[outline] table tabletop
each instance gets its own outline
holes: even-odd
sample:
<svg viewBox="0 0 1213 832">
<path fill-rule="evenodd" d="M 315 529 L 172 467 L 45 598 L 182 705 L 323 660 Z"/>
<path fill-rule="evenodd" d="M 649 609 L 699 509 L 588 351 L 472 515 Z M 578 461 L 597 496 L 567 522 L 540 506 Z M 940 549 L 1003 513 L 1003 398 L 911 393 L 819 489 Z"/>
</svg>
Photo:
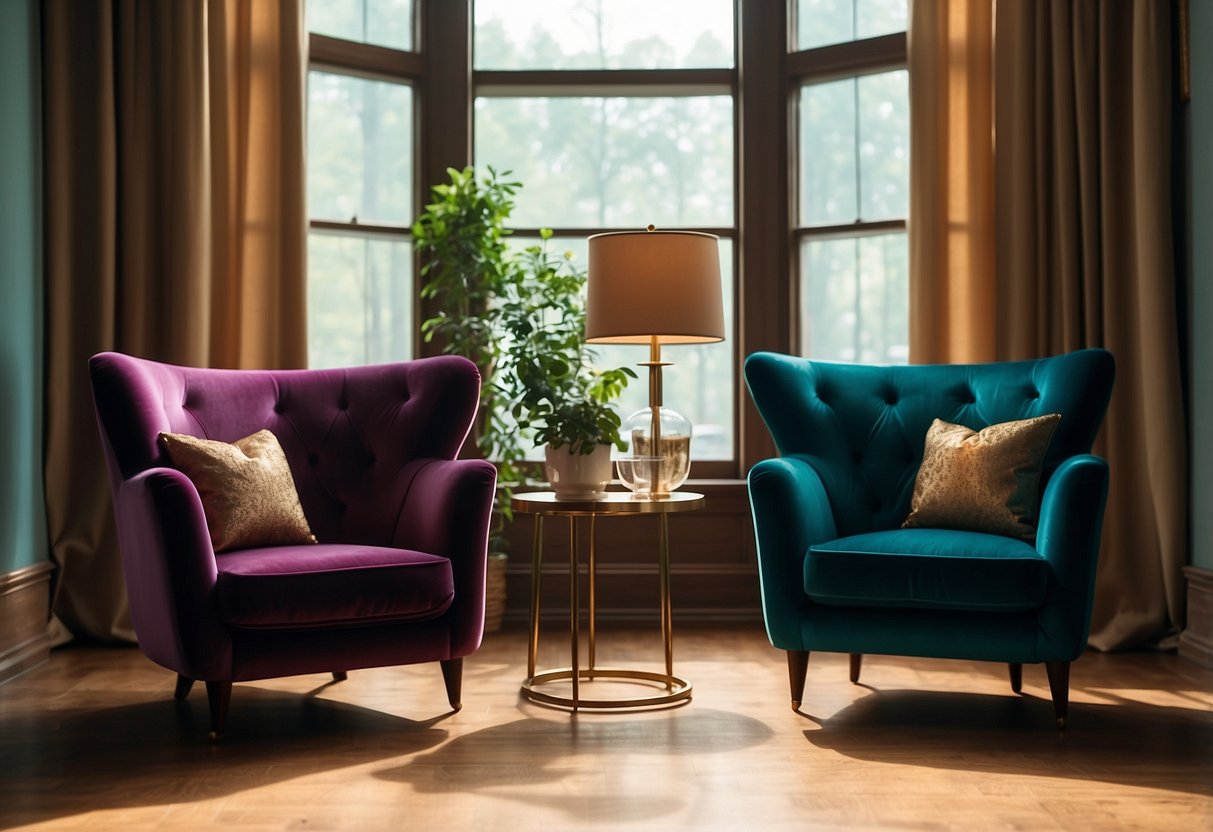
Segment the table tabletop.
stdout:
<svg viewBox="0 0 1213 832">
<path fill-rule="evenodd" d="M 695 492 L 675 491 L 662 498 L 638 497 L 631 492 L 607 492 L 602 498 L 595 500 L 559 500 L 552 491 L 515 493 L 510 501 L 514 513 L 565 516 L 644 514 L 664 514 L 700 510 L 704 504 L 704 495 Z"/>
</svg>

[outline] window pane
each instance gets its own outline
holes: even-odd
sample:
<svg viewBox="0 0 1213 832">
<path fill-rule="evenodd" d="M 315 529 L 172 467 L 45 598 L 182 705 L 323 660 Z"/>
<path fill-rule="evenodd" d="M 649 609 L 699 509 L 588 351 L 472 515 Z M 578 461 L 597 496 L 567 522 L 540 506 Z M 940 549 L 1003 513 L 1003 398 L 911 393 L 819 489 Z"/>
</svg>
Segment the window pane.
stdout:
<svg viewBox="0 0 1213 832">
<path fill-rule="evenodd" d="M 855 79 L 803 86 L 801 91 L 799 120 L 800 142 L 800 225 L 828 225 L 855 221 L 858 216 L 855 97 Z"/>
<path fill-rule="evenodd" d="M 800 129 L 800 225 L 828 225 L 906 217 L 908 208 L 909 134 L 908 72 L 896 71 L 804 86 L 801 90 L 799 121 Z"/>
<path fill-rule="evenodd" d="M 804 50 L 848 41 L 873 37 L 908 30 L 908 0 L 798 0 L 797 13 L 797 49 Z"/>
<path fill-rule="evenodd" d="M 412 89 L 405 85 L 325 72 L 309 72 L 308 143 L 308 201 L 310 218 L 346 222 L 356 219 L 369 223 L 406 225 L 412 223 L 412 126 L 413 112 Z"/>
<path fill-rule="evenodd" d="M 733 225 L 733 102 L 730 96 L 690 97 L 478 98 L 475 107 L 476 164 L 510 171 L 523 185 L 512 220 L 518 226 L 625 228 L 693 226 L 721 227 Z"/>
<path fill-rule="evenodd" d="M 402 50 L 413 50 L 413 0 L 306 0 L 308 31 L 329 36 Z"/>
<path fill-rule="evenodd" d="M 811 358 L 849 362 L 902 364 L 908 362 L 908 262 L 907 239 L 904 233 L 822 240 L 805 239 L 801 246 L 801 354 Z"/>
<path fill-rule="evenodd" d="M 407 241 L 314 231 L 309 235 L 308 330 L 309 367 L 340 367 L 407 359 L 412 356 L 413 309 L 413 246 Z"/>
<path fill-rule="evenodd" d="M 610 0 L 529 0 L 524 4 L 514 0 L 475 0 L 474 66 L 478 69 L 613 69 L 733 67 L 733 3 L 729 0 Z"/>
<path fill-rule="evenodd" d="M 908 71 L 900 70 L 858 78 L 858 87 L 860 122 L 860 218 L 868 221 L 904 217 L 908 215 L 909 126 Z"/>
</svg>

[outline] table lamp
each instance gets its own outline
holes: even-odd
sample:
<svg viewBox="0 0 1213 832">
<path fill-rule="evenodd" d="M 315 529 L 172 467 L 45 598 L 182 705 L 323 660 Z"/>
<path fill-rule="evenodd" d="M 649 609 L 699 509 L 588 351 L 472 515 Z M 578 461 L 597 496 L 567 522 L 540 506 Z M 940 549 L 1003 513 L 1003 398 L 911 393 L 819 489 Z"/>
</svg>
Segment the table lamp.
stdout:
<svg viewBox="0 0 1213 832">
<path fill-rule="evenodd" d="M 684 231 L 657 231 L 650 225 L 647 231 L 601 233 L 588 237 L 589 252 L 586 342 L 602 344 L 648 344 L 650 349 L 650 360 L 640 364 L 649 368 L 649 407 L 632 415 L 623 425 L 631 436 L 632 455 L 658 457 L 650 477 L 652 497 L 665 497 L 685 480 L 689 472 L 691 423 L 679 413 L 663 406 L 662 367 L 671 364 L 661 359 L 661 345 L 717 342 L 725 339 L 718 238 L 712 234 Z"/>
</svg>

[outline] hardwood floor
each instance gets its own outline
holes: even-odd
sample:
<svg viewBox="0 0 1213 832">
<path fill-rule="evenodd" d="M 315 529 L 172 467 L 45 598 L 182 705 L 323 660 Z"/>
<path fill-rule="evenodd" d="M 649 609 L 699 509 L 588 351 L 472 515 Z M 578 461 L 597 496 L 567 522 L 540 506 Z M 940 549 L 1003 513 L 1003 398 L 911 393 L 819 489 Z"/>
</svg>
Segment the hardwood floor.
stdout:
<svg viewBox="0 0 1213 832">
<path fill-rule="evenodd" d="M 464 662 L 463 711 L 450 714 L 439 665 L 355 671 L 342 683 L 322 675 L 235 685 L 226 735 L 218 746 L 207 742 L 206 692 L 199 684 L 184 702 L 173 701 L 175 675 L 152 664 L 133 648 L 71 647 L 55 651 L 49 662 L 0 687 L 0 827 L 40 829 L 430 829 L 467 830 L 588 829 L 804 830 L 817 828 L 990 830 L 1213 829 L 1213 672 L 1168 654 L 1086 655 L 1073 665 L 1069 730 L 1057 732 L 1043 666 L 1024 666 L 1022 696 L 1011 693 L 1006 665 L 867 656 L 859 685 L 850 684 L 847 655 L 813 654 L 801 714 L 790 711 L 785 656 L 771 648 L 760 630 L 682 630 L 675 632 L 675 670 L 696 686 L 692 703 L 665 711 L 569 714 L 519 700 L 518 685 L 527 664 L 524 632 L 489 634 L 481 651 Z M 599 635 L 599 663 L 656 667 L 662 651 L 655 633 L 605 630 Z M 545 633 L 541 665 L 564 663 L 561 633 Z"/>
</svg>

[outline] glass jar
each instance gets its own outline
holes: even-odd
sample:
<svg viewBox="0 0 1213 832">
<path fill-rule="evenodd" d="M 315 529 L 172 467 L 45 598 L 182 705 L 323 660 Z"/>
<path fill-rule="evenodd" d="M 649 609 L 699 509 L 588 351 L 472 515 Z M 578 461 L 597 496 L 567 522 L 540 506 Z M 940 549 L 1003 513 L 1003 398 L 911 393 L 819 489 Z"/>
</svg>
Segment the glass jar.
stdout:
<svg viewBox="0 0 1213 832">
<path fill-rule="evenodd" d="M 653 408 L 645 408 L 633 413 L 624 423 L 624 435 L 629 445 L 630 457 L 661 457 L 656 482 L 652 484 L 652 493 L 657 497 L 675 490 L 683 484 L 689 475 L 690 459 L 691 422 L 684 416 L 671 408 L 661 407 L 659 411 L 659 447 L 655 448 L 652 440 L 653 428 Z"/>
</svg>

